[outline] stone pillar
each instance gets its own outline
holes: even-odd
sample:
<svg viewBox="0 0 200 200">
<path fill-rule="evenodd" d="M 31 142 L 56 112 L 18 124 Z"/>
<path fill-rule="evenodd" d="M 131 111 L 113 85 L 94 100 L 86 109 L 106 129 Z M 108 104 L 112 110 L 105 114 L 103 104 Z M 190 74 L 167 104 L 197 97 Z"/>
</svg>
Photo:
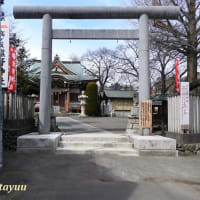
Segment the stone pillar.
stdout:
<svg viewBox="0 0 200 200">
<path fill-rule="evenodd" d="M 149 20 L 148 16 L 146 14 L 142 14 L 139 19 L 139 105 L 140 105 L 142 100 L 150 100 L 150 82 L 149 63 L 149 24 L 148 20 Z M 149 129 L 143 129 L 144 132 L 142 133 L 145 135 L 149 135 Z"/>
<path fill-rule="evenodd" d="M 52 54 L 52 19 L 50 15 L 46 13 L 43 17 L 43 23 L 42 44 L 42 64 L 40 80 L 40 103 L 39 124 L 39 130 L 40 134 L 47 134 L 50 132 L 51 104 L 51 74 Z"/>
</svg>

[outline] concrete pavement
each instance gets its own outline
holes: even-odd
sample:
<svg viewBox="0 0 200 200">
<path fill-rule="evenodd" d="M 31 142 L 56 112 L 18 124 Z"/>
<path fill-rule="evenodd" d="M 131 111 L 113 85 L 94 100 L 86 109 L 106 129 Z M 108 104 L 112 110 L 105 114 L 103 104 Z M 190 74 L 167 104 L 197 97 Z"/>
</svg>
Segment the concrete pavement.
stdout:
<svg viewBox="0 0 200 200">
<path fill-rule="evenodd" d="M 95 117 L 81 118 L 77 117 L 79 116 L 73 115 L 70 117 L 58 117 L 56 118 L 57 122 L 57 124 L 62 131 L 70 134 L 81 133 L 86 133 L 97 132 L 95 133 L 106 132 L 118 133 L 120 134 L 125 132 L 128 121 L 128 119 L 126 118 L 121 118 L 101 117 Z M 77 119 L 78 121 L 78 122 L 76 121 Z"/>
<path fill-rule="evenodd" d="M 27 184 L 27 192 L 12 192 L 8 194 L 5 192 L 0 192 L 0 200 L 6 200 L 10 199 L 19 200 L 29 200 L 33 199 L 42 200 L 57 200 L 55 199 L 64 200 L 68 199 L 71 200 L 127 200 L 131 199 L 141 200 L 145 199 L 152 200 L 195 200 L 199 199 L 200 193 L 200 173 L 199 169 L 200 163 L 200 157 L 178 157 L 180 158 L 137 157 L 101 156 L 83 155 L 85 156 L 65 155 L 57 155 L 41 153 L 24 154 L 20 154 L 13 152 L 6 152 L 4 155 L 4 167 L 0 172 L 0 184 Z"/>
</svg>

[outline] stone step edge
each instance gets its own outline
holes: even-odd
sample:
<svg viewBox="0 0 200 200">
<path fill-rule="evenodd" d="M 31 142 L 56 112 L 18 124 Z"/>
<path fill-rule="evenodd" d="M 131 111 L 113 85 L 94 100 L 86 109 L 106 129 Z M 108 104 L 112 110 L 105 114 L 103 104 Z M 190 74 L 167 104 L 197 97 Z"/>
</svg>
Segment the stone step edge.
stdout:
<svg viewBox="0 0 200 200">
<path fill-rule="evenodd" d="M 116 141 L 129 142 L 129 138 L 123 137 L 62 137 L 61 136 L 60 141 Z"/>
<path fill-rule="evenodd" d="M 138 151 L 132 148 L 71 148 L 61 147 L 57 147 L 56 151 L 74 151 L 74 152 L 78 151 L 76 152 L 80 151 L 84 152 L 91 151 L 116 151 L 120 152 L 118 151 L 125 152 L 123 151 L 128 152 L 126 151 L 131 152 L 138 152 Z"/>
<path fill-rule="evenodd" d="M 133 149 L 134 147 L 135 146 L 131 143 L 119 143 L 111 142 L 113 143 L 105 142 L 83 142 L 85 143 L 81 142 L 59 142 L 58 145 L 58 147 L 63 148 L 82 148 L 80 147 L 85 148 L 124 148 L 122 149 L 127 148 Z"/>
<path fill-rule="evenodd" d="M 145 156 L 153 156 L 164 157 L 168 156 L 173 157 L 177 157 L 178 155 L 178 151 L 176 150 L 143 150 L 129 149 L 123 148 L 125 149 L 113 148 L 95 148 L 97 149 L 91 148 L 84 149 L 78 148 L 62 148 L 58 147 L 56 150 L 56 154 L 113 154 L 122 155 Z"/>
<path fill-rule="evenodd" d="M 131 149 L 117 149 L 105 148 L 93 149 L 95 148 L 88 149 L 82 150 L 84 149 L 79 149 L 75 148 L 77 149 L 67 148 L 60 148 L 58 147 L 56 151 L 56 154 L 112 154 L 123 155 L 138 156 L 138 154 L 137 150 Z"/>
<path fill-rule="evenodd" d="M 134 144 L 128 141 L 127 142 L 123 142 L 113 141 L 114 142 L 106 141 L 69 141 L 63 140 L 65 141 L 61 140 L 60 139 L 59 143 L 66 144 L 84 144 L 82 145 L 89 144 L 120 144 L 118 145 L 123 144 L 121 145 L 126 144 L 131 144 L 129 145 L 133 144 L 132 145 Z"/>
<path fill-rule="evenodd" d="M 77 137 L 86 138 L 84 137 L 88 138 L 92 138 L 90 137 L 97 138 L 101 137 L 108 138 L 129 138 L 125 135 L 109 134 L 98 134 L 94 133 L 93 135 L 93 133 L 87 134 L 82 133 L 80 134 L 72 134 L 70 135 L 64 134 L 60 137 L 71 137 L 75 138 Z"/>
</svg>

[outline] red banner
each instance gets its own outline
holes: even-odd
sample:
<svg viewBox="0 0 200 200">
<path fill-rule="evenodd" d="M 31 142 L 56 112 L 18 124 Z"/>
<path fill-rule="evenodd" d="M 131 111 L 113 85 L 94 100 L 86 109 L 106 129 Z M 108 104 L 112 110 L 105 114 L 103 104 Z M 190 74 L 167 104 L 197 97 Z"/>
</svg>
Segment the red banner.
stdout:
<svg viewBox="0 0 200 200">
<path fill-rule="evenodd" d="M 177 59 L 175 59 L 175 74 L 176 72 L 175 81 L 175 87 L 177 92 L 180 92 L 179 82 L 180 82 L 179 66 L 179 60 Z"/>
<path fill-rule="evenodd" d="M 13 92 L 15 91 L 16 87 L 16 68 L 17 70 L 16 61 L 16 48 L 11 46 L 10 47 L 10 61 L 9 59 L 10 63 L 9 77 L 8 81 L 9 79 L 8 86 L 8 91 Z"/>
</svg>

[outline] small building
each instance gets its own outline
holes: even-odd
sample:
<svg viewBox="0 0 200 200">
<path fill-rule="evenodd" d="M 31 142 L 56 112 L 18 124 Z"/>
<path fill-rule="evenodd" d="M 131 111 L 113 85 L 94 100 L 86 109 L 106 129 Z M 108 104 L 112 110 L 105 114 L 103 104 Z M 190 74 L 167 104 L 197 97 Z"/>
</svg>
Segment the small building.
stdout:
<svg viewBox="0 0 200 200">
<path fill-rule="evenodd" d="M 112 106 L 112 112 L 114 112 L 116 116 L 122 117 L 126 117 L 131 114 L 131 110 L 133 105 L 133 98 L 137 98 L 138 96 L 138 92 L 135 90 L 113 90 L 107 89 L 104 91 L 104 95 L 103 98 L 105 101 L 106 104 L 109 100 Z"/>
<path fill-rule="evenodd" d="M 52 105 L 54 109 L 54 112 L 80 112 L 80 103 L 78 99 L 78 97 L 81 93 L 82 90 L 86 91 L 86 87 L 88 83 L 93 81 L 95 82 L 98 80 L 95 78 L 84 74 L 84 68 L 80 61 L 61 61 L 58 55 L 56 55 L 53 62 L 51 67 L 52 87 Z M 29 71 L 31 76 L 40 76 L 41 68 L 41 61 L 39 60 L 35 60 Z"/>
</svg>

